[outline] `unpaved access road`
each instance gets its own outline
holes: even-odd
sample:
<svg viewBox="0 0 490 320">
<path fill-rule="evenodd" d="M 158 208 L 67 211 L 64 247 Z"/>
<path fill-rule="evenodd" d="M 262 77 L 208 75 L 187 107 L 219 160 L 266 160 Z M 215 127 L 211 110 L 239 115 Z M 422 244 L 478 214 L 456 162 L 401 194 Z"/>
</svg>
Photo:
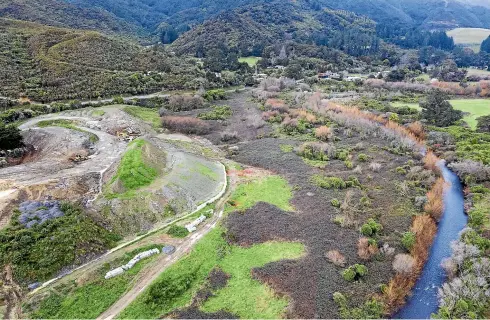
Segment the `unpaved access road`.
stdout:
<svg viewBox="0 0 490 320">
<path fill-rule="evenodd" d="M 183 241 L 181 245 L 177 247 L 175 253 L 170 256 L 164 256 L 162 255 L 156 263 L 143 271 L 143 275 L 139 277 L 135 286 L 128 291 L 115 303 L 108 309 L 100 315 L 97 319 L 102 320 L 112 320 L 134 301 L 152 282 L 156 280 L 163 271 L 181 258 L 188 254 L 195 244 L 203 237 L 214 228 L 215 228 L 223 215 L 224 206 L 228 197 L 233 189 L 236 182 L 233 177 L 230 177 L 230 184 L 224 195 L 218 200 L 216 207 L 217 212 L 219 209 L 219 214 L 215 215 L 214 218 Z"/>
</svg>

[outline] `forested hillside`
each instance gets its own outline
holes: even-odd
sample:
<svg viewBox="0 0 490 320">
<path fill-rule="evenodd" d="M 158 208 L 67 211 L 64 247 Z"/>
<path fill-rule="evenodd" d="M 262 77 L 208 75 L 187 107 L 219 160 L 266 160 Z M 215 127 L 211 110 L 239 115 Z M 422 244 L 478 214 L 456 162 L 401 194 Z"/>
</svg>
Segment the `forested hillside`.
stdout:
<svg viewBox="0 0 490 320">
<path fill-rule="evenodd" d="M 141 33 L 142 30 L 122 19 L 118 18 L 111 13 L 107 11 L 94 7 L 81 8 L 75 5 L 67 3 L 62 0 L 4 0 L 0 2 L 0 17 L 10 18 L 34 22 L 47 25 L 59 27 L 65 27 L 77 29 L 85 29 L 98 30 L 107 33 L 116 33 L 120 34 L 133 35 L 137 32 Z"/>
<path fill-rule="evenodd" d="M 200 75 L 198 68 L 189 60 L 181 57 L 177 58 L 166 53 L 160 47 L 144 48 L 132 43 L 105 36 L 96 32 L 54 28 L 26 22 L 4 19 L 0 19 L 0 38 L 2 53 L 0 60 L 0 80 L 2 84 L 0 95 L 15 97 L 24 95 L 38 101 L 46 101 L 79 98 L 96 98 L 100 96 L 109 96 L 120 93 L 146 93 L 160 90 L 164 87 L 178 89 L 191 84 L 193 79 Z"/>
<path fill-rule="evenodd" d="M 349 54 L 357 56 L 371 53 L 376 51 L 379 45 L 378 39 L 375 35 L 375 24 L 372 20 L 344 11 L 323 10 L 313 11 L 308 8 L 298 4 L 286 3 L 271 3 L 240 8 L 220 15 L 214 19 L 209 20 L 181 36 L 171 47 L 178 53 L 187 53 L 199 56 L 203 56 L 210 49 L 219 47 L 238 52 L 242 55 L 260 55 L 264 47 L 281 41 L 290 40 L 301 43 L 328 45 L 332 48 L 341 50 Z"/>
</svg>

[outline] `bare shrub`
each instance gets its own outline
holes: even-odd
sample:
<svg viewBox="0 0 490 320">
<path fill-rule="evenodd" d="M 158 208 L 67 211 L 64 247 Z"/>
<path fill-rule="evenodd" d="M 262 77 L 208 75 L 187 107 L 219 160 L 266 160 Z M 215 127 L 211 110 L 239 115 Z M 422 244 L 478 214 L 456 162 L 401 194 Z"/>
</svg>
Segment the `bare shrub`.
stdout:
<svg viewBox="0 0 490 320">
<path fill-rule="evenodd" d="M 257 114 L 254 114 L 247 117 L 247 127 L 252 128 L 258 129 L 263 127 L 265 124 L 265 122 L 261 116 Z"/>
<path fill-rule="evenodd" d="M 415 264 L 415 260 L 411 255 L 407 254 L 400 254 L 396 255 L 392 265 L 394 270 L 398 273 L 403 274 L 410 274 L 413 272 Z"/>
<path fill-rule="evenodd" d="M 315 115 L 311 113 L 304 109 L 294 109 L 296 110 L 292 110 L 288 113 L 290 114 L 291 118 L 295 118 L 304 120 L 310 123 L 316 123 L 317 121 L 317 119 Z"/>
<path fill-rule="evenodd" d="M 331 128 L 330 128 L 326 126 L 321 126 L 315 129 L 315 137 L 321 140 L 326 141 L 327 141 L 331 139 L 333 135 Z"/>
<path fill-rule="evenodd" d="M 485 165 L 480 162 L 469 160 L 464 160 L 464 161 L 452 163 L 448 167 L 460 176 L 465 180 L 471 179 L 476 182 L 480 182 L 485 181 L 490 179 L 490 166 Z"/>
<path fill-rule="evenodd" d="M 262 119 L 268 122 L 282 122 L 283 118 L 283 116 L 277 111 L 266 111 L 262 113 Z"/>
<path fill-rule="evenodd" d="M 162 117 L 162 123 L 163 127 L 173 131 L 189 134 L 204 134 L 209 133 L 210 127 L 205 121 L 195 118 L 189 117 L 171 116 Z"/>
<path fill-rule="evenodd" d="M 364 237 L 359 239 L 357 247 L 358 249 L 358 255 L 361 259 L 366 260 L 368 260 L 379 252 L 379 250 L 376 244 L 374 243 L 370 243 L 370 239 Z"/>
<path fill-rule="evenodd" d="M 167 108 L 172 111 L 185 111 L 192 110 L 204 107 L 205 102 L 203 98 L 199 96 L 183 95 L 177 95 L 169 97 Z"/>
<path fill-rule="evenodd" d="M 447 276 L 450 280 L 452 279 L 456 276 L 458 271 L 458 267 L 456 263 L 450 258 L 447 258 L 442 261 L 441 266 L 444 270 Z"/>
<path fill-rule="evenodd" d="M 389 246 L 389 244 L 385 243 L 380 249 L 380 253 L 387 257 L 392 256 L 395 252 L 395 248 Z"/>
<path fill-rule="evenodd" d="M 221 136 L 221 141 L 226 142 L 230 141 L 235 140 L 237 139 L 238 133 L 235 131 L 231 132 L 227 131 L 223 132 L 222 132 L 220 136 Z"/>
<path fill-rule="evenodd" d="M 344 256 L 337 250 L 331 250 L 326 253 L 326 258 L 327 258 L 329 262 L 333 263 L 334 265 L 344 267 L 346 263 L 346 260 Z"/>
<path fill-rule="evenodd" d="M 371 162 L 369 165 L 369 169 L 374 172 L 379 172 L 381 168 L 382 167 L 380 163 L 376 162 Z"/>
<path fill-rule="evenodd" d="M 436 182 L 431 189 L 427 194 L 427 202 L 424 207 L 425 212 L 429 214 L 433 218 L 437 221 L 439 221 L 443 213 L 444 207 L 443 197 L 444 195 L 444 190 L 446 183 L 444 179 L 441 177 L 436 180 Z"/>
<path fill-rule="evenodd" d="M 353 172 L 357 174 L 362 174 L 362 167 L 359 165 L 357 165 L 356 168 L 354 168 Z"/>
</svg>

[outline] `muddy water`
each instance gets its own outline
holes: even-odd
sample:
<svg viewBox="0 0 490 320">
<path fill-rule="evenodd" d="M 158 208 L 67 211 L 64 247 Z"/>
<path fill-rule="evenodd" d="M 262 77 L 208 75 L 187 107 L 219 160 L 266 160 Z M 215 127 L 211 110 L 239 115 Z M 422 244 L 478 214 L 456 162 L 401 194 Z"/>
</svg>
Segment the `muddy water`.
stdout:
<svg viewBox="0 0 490 320">
<path fill-rule="evenodd" d="M 418 281 L 405 307 L 394 317 L 404 319 L 425 319 L 430 318 L 431 314 L 437 312 L 438 308 L 438 288 L 442 286 L 446 278 L 444 271 L 440 265 L 443 260 L 451 255 L 450 243 L 459 238 L 459 233 L 465 226 L 467 222 L 467 217 L 464 212 L 464 198 L 461 184 L 458 177 L 452 172 L 441 162 L 440 166 L 444 178 L 449 185 L 445 191 L 444 200 L 445 208 L 443 216 L 438 225 L 438 232 L 433 243 L 428 260 Z"/>
</svg>

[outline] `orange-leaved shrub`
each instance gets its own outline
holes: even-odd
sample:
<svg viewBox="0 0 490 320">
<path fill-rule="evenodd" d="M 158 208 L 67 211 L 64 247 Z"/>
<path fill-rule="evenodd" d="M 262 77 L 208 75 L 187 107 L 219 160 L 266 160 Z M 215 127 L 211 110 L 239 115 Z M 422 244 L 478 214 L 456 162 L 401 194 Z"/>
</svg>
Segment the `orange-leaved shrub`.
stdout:
<svg viewBox="0 0 490 320">
<path fill-rule="evenodd" d="M 333 134 L 332 129 L 326 126 L 321 126 L 315 129 L 315 137 L 323 141 L 327 141 L 331 139 L 333 136 Z"/>
<path fill-rule="evenodd" d="M 346 260 L 344 256 L 337 250 L 331 250 L 326 253 L 326 257 L 328 260 L 330 262 L 337 266 L 341 266 L 341 267 L 345 266 L 346 262 Z"/>
<path fill-rule="evenodd" d="M 357 247 L 358 247 L 358 256 L 363 260 L 368 260 L 379 252 L 378 246 L 374 243 L 370 243 L 369 239 L 365 237 L 363 237 L 359 239 Z"/>
<path fill-rule="evenodd" d="M 439 177 L 434 184 L 427 194 L 427 201 L 424 208 L 424 211 L 437 221 L 439 221 L 443 213 L 444 207 L 444 203 L 443 199 L 444 191 L 446 184 L 445 180 L 441 177 Z"/>
</svg>

